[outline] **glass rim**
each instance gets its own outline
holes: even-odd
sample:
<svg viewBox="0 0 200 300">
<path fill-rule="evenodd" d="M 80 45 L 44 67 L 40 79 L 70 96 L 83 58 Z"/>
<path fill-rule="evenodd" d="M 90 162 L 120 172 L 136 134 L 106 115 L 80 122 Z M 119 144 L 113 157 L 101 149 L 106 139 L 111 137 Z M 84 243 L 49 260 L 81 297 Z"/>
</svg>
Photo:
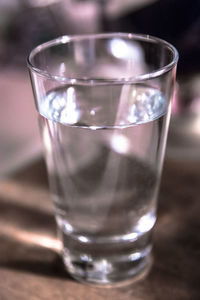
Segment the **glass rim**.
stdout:
<svg viewBox="0 0 200 300">
<path fill-rule="evenodd" d="M 43 77 L 59 82 L 75 84 L 110 84 L 137 83 L 159 77 L 164 74 L 173 69 L 177 64 L 179 57 L 178 51 L 173 45 L 166 41 L 162 39 L 149 35 L 145 34 L 123 33 L 119 32 L 115 33 L 111 33 L 84 34 L 78 35 L 63 35 L 58 37 L 54 39 L 41 44 L 37 46 L 32 50 L 27 58 L 27 64 L 29 69 L 35 73 Z M 46 71 L 45 70 L 34 65 L 32 61 L 35 55 L 44 50 L 56 45 L 66 44 L 75 41 L 87 40 L 92 39 L 115 38 L 126 38 L 132 40 L 148 41 L 156 43 L 165 45 L 169 49 L 173 55 L 171 61 L 167 64 L 159 68 L 152 72 L 146 73 L 132 77 L 109 78 L 77 77 L 68 77 L 56 75 Z"/>
</svg>

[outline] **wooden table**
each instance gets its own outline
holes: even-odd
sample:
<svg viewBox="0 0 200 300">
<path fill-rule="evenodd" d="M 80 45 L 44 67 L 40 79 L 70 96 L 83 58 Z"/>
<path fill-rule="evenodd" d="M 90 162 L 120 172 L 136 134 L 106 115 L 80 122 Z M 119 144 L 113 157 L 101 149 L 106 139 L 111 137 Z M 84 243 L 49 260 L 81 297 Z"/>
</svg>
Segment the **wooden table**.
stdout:
<svg viewBox="0 0 200 300">
<path fill-rule="evenodd" d="M 155 259 L 153 267 L 148 277 L 142 281 L 123 288 L 96 288 L 78 283 L 69 277 L 65 271 L 61 260 L 58 254 L 59 244 L 56 238 L 56 228 L 54 220 L 52 204 L 49 200 L 49 196 L 45 168 L 42 160 L 32 164 L 0 183 L 0 300 L 7 300 L 37 300 L 41 299 L 72 300 L 128 299 L 139 300 L 180 300 L 188 299 L 195 300 L 200 299 L 200 178 L 200 162 L 177 162 L 167 161 L 164 166 L 164 170 L 159 198 L 158 220 L 154 231 L 154 255 Z"/>
</svg>

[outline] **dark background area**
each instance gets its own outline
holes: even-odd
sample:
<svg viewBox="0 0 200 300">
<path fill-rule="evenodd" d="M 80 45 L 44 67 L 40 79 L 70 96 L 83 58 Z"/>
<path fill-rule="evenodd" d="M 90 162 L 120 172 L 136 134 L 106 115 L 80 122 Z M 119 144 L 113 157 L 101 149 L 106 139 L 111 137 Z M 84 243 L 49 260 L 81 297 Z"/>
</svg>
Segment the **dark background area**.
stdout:
<svg viewBox="0 0 200 300">
<path fill-rule="evenodd" d="M 159 37 L 166 40 L 174 45 L 178 49 L 180 56 L 178 72 L 184 75 L 185 72 L 199 72 L 200 68 L 200 0 L 194 0 L 190 1 L 186 0 L 160 0 L 147 7 L 139 9 L 138 11 L 131 13 L 131 12 L 115 21 L 110 26 L 108 25 L 108 30 L 120 31 L 131 31 L 132 27 L 136 33 L 144 33 Z"/>
</svg>

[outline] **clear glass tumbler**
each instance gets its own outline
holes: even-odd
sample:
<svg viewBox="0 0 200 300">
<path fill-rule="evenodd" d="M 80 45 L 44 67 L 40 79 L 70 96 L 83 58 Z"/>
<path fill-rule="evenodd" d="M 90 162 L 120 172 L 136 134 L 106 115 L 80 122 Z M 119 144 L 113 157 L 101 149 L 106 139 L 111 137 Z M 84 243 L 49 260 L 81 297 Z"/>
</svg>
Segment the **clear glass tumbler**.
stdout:
<svg viewBox="0 0 200 300">
<path fill-rule="evenodd" d="M 142 277 L 151 267 L 152 233 L 156 218 L 157 197 L 166 143 L 167 134 L 170 117 L 170 109 L 174 86 L 178 54 L 175 48 L 167 42 L 150 36 L 121 33 L 111 33 L 79 36 L 63 36 L 39 46 L 32 51 L 28 59 L 28 63 L 39 121 L 52 196 L 55 208 L 55 215 L 63 246 L 63 259 L 67 270 L 75 278 L 84 282 L 104 285 L 119 284 Z"/>
</svg>

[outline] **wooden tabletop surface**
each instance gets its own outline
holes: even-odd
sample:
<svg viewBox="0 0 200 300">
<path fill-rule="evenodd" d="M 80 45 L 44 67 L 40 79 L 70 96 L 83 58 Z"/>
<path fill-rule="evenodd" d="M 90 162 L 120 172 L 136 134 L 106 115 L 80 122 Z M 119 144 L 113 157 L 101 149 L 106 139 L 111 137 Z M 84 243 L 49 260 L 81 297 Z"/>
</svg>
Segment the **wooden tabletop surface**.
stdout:
<svg viewBox="0 0 200 300">
<path fill-rule="evenodd" d="M 159 197 L 158 220 L 155 227 L 154 236 L 154 263 L 150 274 L 143 281 L 121 288 L 96 288 L 76 282 L 65 272 L 59 253 L 59 243 L 56 238 L 56 227 L 53 215 L 53 208 L 49 196 L 46 173 L 42 159 L 32 164 L 0 183 L 0 300 L 41 300 L 83 300 L 120 299 L 147 300 L 183 300 L 187 299 L 196 300 L 200 299 L 200 162 L 191 161 L 179 162 L 167 161 L 165 164 Z"/>
</svg>

